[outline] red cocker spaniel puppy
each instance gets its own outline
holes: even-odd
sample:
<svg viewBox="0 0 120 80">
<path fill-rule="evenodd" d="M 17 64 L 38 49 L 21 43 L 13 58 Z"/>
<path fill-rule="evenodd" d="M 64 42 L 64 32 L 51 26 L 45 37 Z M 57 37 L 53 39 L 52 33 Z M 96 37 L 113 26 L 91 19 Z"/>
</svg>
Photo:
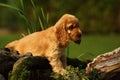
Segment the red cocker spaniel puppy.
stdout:
<svg viewBox="0 0 120 80">
<path fill-rule="evenodd" d="M 20 54 L 24 54 L 28 52 L 31 52 L 33 56 L 42 56 L 48 59 L 52 67 L 54 72 L 59 72 L 57 73 L 63 74 L 65 73 L 65 69 L 64 69 L 66 66 L 66 58 L 64 53 L 65 51 L 65 49 L 68 45 L 70 41 L 71 40 L 78 44 L 80 44 L 81 38 L 82 33 L 81 32 L 79 28 L 79 23 L 78 19 L 74 16 L 69 14 L 66 14 L 62 16 L 55 25 L 45 30 L 39 32 L 35 32 L 27 36 L 26 36 L 19 40 L 14 41 L 6 45 L 6 48 L 11 48 L 18 51 Z"/>
</svg>

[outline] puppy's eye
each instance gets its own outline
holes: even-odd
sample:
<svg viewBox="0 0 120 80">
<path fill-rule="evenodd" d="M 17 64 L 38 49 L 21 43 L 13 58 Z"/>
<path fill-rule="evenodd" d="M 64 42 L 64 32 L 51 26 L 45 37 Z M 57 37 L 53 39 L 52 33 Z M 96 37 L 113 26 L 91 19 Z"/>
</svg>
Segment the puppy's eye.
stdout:
<svg viewBox="0 0 120 80">
<path fill-rule="evenodd" d="M 72 25 L 68 27 L 70 28 L 69 29 L 71 30 L 75 27 Z"/>
</svg>

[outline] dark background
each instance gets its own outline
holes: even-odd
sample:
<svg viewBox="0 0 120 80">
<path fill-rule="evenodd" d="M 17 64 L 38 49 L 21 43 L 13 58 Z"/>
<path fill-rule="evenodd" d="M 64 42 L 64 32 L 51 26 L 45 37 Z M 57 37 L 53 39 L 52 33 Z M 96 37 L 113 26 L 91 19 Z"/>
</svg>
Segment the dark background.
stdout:
<svg viewBox="0 0 120 80">
<path fill-rule="evenodd" d="M 81 25 L 80 27 L 83 32 L 87 34 L 90 33 L 110 34 L 111 33 L 120 33 L 120 0 L 33 0 L 36 6 L 36 11 L 40 11 L 40 8 L 43 8 L 45 14 L 49 13 L 49 26 L 54 25 L 59 18 L 64 14 L 67 13 L 75 15 L 78 19 L 79 17 L 80 25 Z M 6 28 L 11 30 L 13 31 L 17 31 L 26 30 L 26 25 L 25 27 L 24 22 L 18 14 L 17 11 L 8 8 L 2 7 L 0 5 L 0 29 L 2 28 Z M 25 10 L 30 21 L 32 21 L 33 17 L 34 17 L 33 14 L 32 8 L 30 0 L 23 0 L 24 4 Z M 19 0 L 0 0 L 1 3 L 4 3 L 12 5 L 16 7 L 21 8 Z"/>
</svg>

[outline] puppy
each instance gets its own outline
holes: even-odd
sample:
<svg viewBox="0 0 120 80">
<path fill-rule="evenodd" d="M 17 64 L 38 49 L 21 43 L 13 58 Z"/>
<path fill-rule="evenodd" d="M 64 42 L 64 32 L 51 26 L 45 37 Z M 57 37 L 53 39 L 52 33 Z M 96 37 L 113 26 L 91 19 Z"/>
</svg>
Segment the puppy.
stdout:
<svg viewBox="0 0 120 80">
<path fill-rule="evenodd" d="M 5 46 L 7 48 L 11 48 L 18 51 L 20 54 L 24 54 L 28 52 L 31 52 L 33 56 L 42 56 L 48 59 L 50 64 L 51 64 L 53 71 L 59 73 L 63 75 L 66 71 L 65 72 L 66 62 L 66 58 L 64 53 L 65 51 L 65 49 L 68 45 L 70 41 L 71 40 L 78 44 L 80 44 L 82 32 L 81 31 L 79 28 L 79 23 L 78 19 L 74 16 L 69 14 L 66 14 L 62 16 L 55 25 L 45 30 L 37 32 L 35 32 L 18 40 L 16 40 L 10 43 Z"/>
</svg>

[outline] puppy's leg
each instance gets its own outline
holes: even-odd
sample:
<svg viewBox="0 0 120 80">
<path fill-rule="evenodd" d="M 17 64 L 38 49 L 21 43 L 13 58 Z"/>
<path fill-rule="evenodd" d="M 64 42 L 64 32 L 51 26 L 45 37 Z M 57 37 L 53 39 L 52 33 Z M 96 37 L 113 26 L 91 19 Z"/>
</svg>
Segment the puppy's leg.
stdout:
<svg viewBox="0 0 120 80">
<path fill-rule="evenodd" d="M 62 63 L 60 59 L 60 56 L 58 54 L 54 54 L 56 55 L 53 55 L 49 57 L 48 58 L 49 61 L 52 67 L 53 71 L 59 73 L 63 75 L 65 72 L 65 70 Z"/>
<path fill-rule="evenodd" d="M 63 54 L 60 59 L 62 63 L 64 68 L 66 68 L 67 64 L 67 60 L 65 54 Z"/>
</svg>

